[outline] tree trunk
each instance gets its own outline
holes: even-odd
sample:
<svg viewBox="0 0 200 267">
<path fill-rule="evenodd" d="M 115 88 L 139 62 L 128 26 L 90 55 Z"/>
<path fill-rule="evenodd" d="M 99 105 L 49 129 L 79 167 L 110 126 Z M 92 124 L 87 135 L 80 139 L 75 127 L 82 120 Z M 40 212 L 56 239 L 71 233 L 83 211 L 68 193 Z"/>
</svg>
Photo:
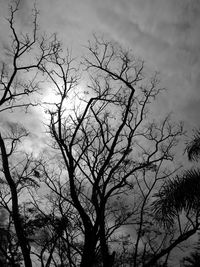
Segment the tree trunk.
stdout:
<svg viewBox="0 0 200 267">
<path fill-rule="evenodd" d="M 104 210 L 105 212 L 105 207 L 104 205 L 102 206 L 101 207 L 99 219 L 100 231 L 99 233 L 100 237 L 100 242 L 101 252 L 103 267 L 112 267 L 114 263 L 114 261 L 115 253 L 109 254 L 108 241 L 106 237 L 105 224 L 105 217 Z"/>
<path fill-rule="evenodd" d="M 85 240 L 83 252 L 82 258 L 81 262 L 80 267 L 94 267 L 95 265 L 95 258 L 96 240 L 96 236 L 93 235 L 92 231 L 89 231 L 91 232 L 85 235 Z"/>
<path fill-rule="evenodd" d="M 100 230 L 100 241 L 101 251 L 103 267 L 112 267 L 114 263 L 114 259 L 115 255 L 114 253 L 110 255 L 109 252 L 107 241 L 106 239 L 104 226 L 99 227 L 103 229 Z"/>
<path fill-rule="evenodd" d="M 16 232 L 17 236 L 20 246 L 23 256 L 25 267 L 32 267 L 32 264 L 30 256 L 30 251 L 29 244 L 25 235 L 25 234 L 21 221 L 19 211 L 18 198 L 16 185 L 10 173 L 9 163 L 8 160 L 8 156 L 6 152 L 5 144 L 3 139 L 0 134 L 0 145 L 2 161 L 5 178 L 10 188 L 12 201 L 12 215 Z"/>
</svg>

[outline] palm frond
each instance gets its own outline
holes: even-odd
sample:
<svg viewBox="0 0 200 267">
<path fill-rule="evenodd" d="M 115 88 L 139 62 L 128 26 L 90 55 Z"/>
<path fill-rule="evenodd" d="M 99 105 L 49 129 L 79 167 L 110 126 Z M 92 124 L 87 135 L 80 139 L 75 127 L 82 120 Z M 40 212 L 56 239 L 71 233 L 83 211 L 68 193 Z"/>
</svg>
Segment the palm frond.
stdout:
<svg viewBox="0 0 200 267">
<path fill-rule="evenodd" d="M 177 176 L 172 180 L 170 180 L 163 185 L 159 192 L 155 194 L 156 200 L 152 203 L 152 207 L 154 211 L 155 217 L 156 220 L 161 223 L 165 226 L 172 226 L 173 222 L 176 215 L 183 210 L 188 211 L 195 211 L 199 210 L 200 206 L 200 169 L 192 169 L 184 172 L 181 176 Z"/>
<path fill-rule="evenodd" d="M 200 159 L 200 130 L 196 130 L 191 141 L 187 143 L 186 149 L 188 156 L 189 160 L 191 161 L 195 160 L 196 161 Z"/>
</svg>

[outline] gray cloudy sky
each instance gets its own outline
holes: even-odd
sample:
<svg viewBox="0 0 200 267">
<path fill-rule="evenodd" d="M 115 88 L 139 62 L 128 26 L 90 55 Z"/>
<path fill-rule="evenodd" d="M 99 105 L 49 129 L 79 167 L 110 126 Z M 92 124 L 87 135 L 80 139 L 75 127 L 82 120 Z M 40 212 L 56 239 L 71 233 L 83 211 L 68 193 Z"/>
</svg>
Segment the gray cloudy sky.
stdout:
<svg viewBox="0 0 200 267">
<path fill-rule="evenodd" d="M 200 126 L 198 115 L 200 114 L 200 96 L 199 92 L 200 74 L 200 0 L 194 0 L 100 0 L 43 0 L 41 1 L 37 0 L 37 5 L 40 12 L 40 29 L 48 33 L 53 32 L 57 32 L 65 45 L 73 49 L 75 54 L 84 52 L 82 46 L 86 44 L 92 33 L 102 33 L 108 38 L 115 40 L 132 49 L 136 55 L 143 58 L 149 67 L 160 72 L 161 76 L 162 86 L 167 88 L 168 90 L 160 103 L 158 108 L 163 111 L 173 111 L 178 119 L 186 120 L 186 125 L 191 128 Z M 22 29 L 28 27 L 33 0 L 21 0 L 21 10 L 19 14 L 19 20 Z M 0 0 L 1 7 L 0 12 L 1 17 L 4 16 L 8 1 L 6 0 Z M 1 20 L 0 34 L 2 43 L 5 35 L 5 28 L 6 24 Z"/>
<path fill-rule="evenodd" d="M 132 49 L 136 55 L 144 59 L 149 68 L 160 72 L 162 87 L 166 87 L 168 90 L 162 98 L 157 108 L 158 114 L 173 111 L 177 119 L 185 120 L 187 128 L 200 127 L 200 122 L 199 118 L 200 110 L 200 22 L 200 0 L 36 0 L 40 14 L 39 20 L 41 31 L 45 31 L 49 33 L 57 32 L 66 47 L 71 47 L 75 54 L 79 54 L 84 53 L 83 45 L 87 44 L 87 40 L 91 37 L 92 33 L 103 33 L 107 38 L 119 42 L 126 47 Z M 28 29 L 30 22 L 30 17 L 32 6 L 34 1 L 30 0 L 21 0 L 21 7 L 18 18 L 21 29 Z M 3 18 L 6 14 L 7 7 L 9 0 L 0 0 L 0 49 L 6 41 L 8 33 L 6 26 L 6 22 Z M 37 129 L 39 129 L 36 118 L 37 112 L 31 120 L 27 115 L 24 119 L 26 124 L 30 124 L 35 130 L 32 144 L 33 148 L 41 144 L 42 138 L 38 139 Z"/>
<path fill-rule="evenodd" d="M 191 127 L 198 125 L 200 126 L 198 115 L 200 114 L 200 22 L 200 0 L 194 0 L 100 0 L 60 0 L 56 1 L 50 0 L 42 0 L 39 4 L 42 26 L 47 29 L 58 32 L 65 43 L 75 49 L 80 49 L 80 46 L 86 43 L 92 32 L 100 32 L 128 47 L 132 48 L 136 55 L 141 56 L 153 70 L 158 70 L 161 74 L 162 85 L 168 89 L 166 97 L 162 102 L 161 107 L 175 112 L 177 117 L 188 121 Z"/>
</svg>

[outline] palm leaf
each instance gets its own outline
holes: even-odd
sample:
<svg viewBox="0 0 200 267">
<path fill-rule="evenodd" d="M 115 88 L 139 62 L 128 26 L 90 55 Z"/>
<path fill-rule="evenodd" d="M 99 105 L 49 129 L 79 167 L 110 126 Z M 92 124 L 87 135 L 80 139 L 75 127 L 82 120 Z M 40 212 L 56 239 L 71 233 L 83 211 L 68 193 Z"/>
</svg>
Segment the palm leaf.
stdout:
<svg viewBox="0 0 200 267">
<path fill-rule="evenodd" d="M 184 260 L 184 267 L 199 267 L 200 265 L 200 255 L 198 251 L 194 252 L 193 251 L 189 257 L 185 257 Z"/>
<path fill-rule="evenodd" d="M 197 161 L 200 157 L 200 130 L 196 130 L 192 140 L 187 144 L 186 149 L 188 156 L 189 160 L 193 160 Z"/>
<path fill-rule="evenodd" d="M 177 214 L 183 210 L 187 211 L 197 211 L 200 207 L 200 169 L 192 169 L 184 172 L 181 176 L 177 176 L 172 180 L 170 180 L 163 185 L 160 190 L 156 195 L 155 193 L 156 200 L 152 204 L 156 220 L 166 226 L 170 226 L 173 224 L 174 218 Z"/>
</svg>

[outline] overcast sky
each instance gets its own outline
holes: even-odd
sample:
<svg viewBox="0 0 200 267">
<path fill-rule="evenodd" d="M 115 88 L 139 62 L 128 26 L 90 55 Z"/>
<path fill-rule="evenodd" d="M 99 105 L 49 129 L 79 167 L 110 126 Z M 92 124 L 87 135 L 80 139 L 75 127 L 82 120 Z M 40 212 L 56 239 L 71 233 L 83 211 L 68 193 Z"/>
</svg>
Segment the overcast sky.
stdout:
<svg viewBox="0 0 200 267">
<path fill-rule="evenodd" d="M 41 31 L 45 31 L 49 33 L 57 32 L 65 47 L 69 47 L 78 55 L 85 52 L 83 46 L 87 44 L 87 40 L 91 37 L 92 33 L 97 33 L 104 34 L 106 38 L 114 40 L 120 43 L 127 48 L 131 48 L 136 55 L 144 59 L 148 67 L 153 71 L 159 71 L 161 76 L 161 85 L 168 89 L 158 107 L 158 113 L 163 112 L 163 113 L 173 111 L 177 119 L 184 120 L 188 129 L 200 126 L 200 122 L 199 118 L 200 112 L 200 0 L 37 0 L 37 5 L 40 12 L 40 17 L 39 19 Z M 29 25 L 32 6 L 34 1 L 30 0 L 21 0 L 20 12 L 18 18 L 22 31 Z M 7 7 L 9 0 L 0 0 L 0 48 L 3 46 L 8 34 L 6 26 L 6 22 L 3 18 L 6 14 Z M 38 129 L 37 119 L 31 120 L 27 115 L 23 120 L 34 129 Z M 34 146 L 41 144 L 40 135 L 35 132 L 35 135 L 32 144 Z"/>
<path fill-rule="evenodd" d="M 119 42 L 126 47 L 132 49 L 136 55 L 143 58 L 148 66 L 153 70 L 160 71 L 161 77 L 162 87 L 166 87 L 168 91 L 162 99 L 158 108 L 164 112 L 173 111 L 178 119 L 186 120 L 186 125 L 191 128 L 200 126 L 199 116 L 200 112 L 200 96 L 199 92 L 200 76 L 200 0 L 88 0 L 38 0 L 37 5 L 40 12 L 40 17 L 39 19 L 41 31 L 45 31 L 49 33 L 57 32 L 66 47 L 71 47 L 75 54 L 85 53 L 83 47 L 94 32 L 103 34 L 108 38 Z M 22 29 L 29 24 L 33 0 L 22 0 L 18 19 Z M 8 0 L 0 0 L 1 6 L 0 13 L 1 17 L 5 16 Z M 4 40 L 6 23 L 1 21 L 0 31 L 1 43 Z"/>
</svg>

